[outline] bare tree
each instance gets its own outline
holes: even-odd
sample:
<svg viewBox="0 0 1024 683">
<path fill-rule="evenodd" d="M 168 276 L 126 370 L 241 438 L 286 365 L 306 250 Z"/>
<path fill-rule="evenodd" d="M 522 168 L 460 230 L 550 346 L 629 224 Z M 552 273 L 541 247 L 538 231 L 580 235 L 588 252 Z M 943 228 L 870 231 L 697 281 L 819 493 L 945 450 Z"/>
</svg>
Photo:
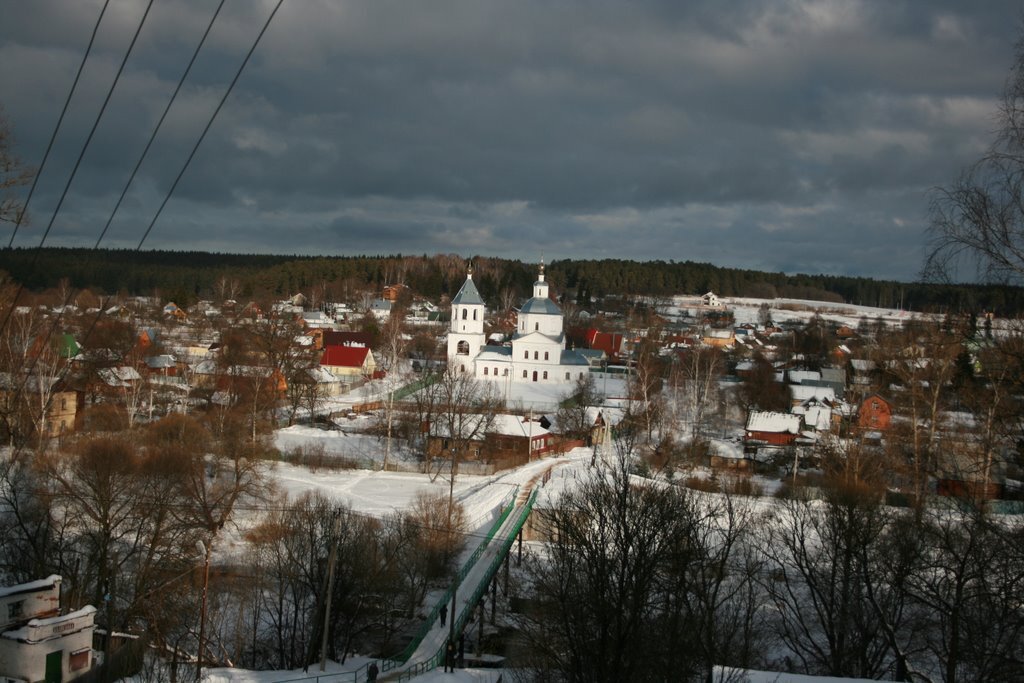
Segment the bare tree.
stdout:
<svg viewBox="0 0 1024 683">
<path fill-rule="evenodd" d="M 870 583 L 878 580 L 879 574 L 866 562 L 885 561 L 872 550 L 886 527 L 886 516 L 875 495 L 854 486 L 836 486 L 829 489 L 824 506 L 804 498 L 790 498 L 771 515 L 763 549 L 769 564 L 764 583 L 776 612 L 775 628 L 781 640 L 805 673 L 836 676 L 877 677 L 892 667 L 890 642 L 877 627 L 876 607 L 868 598 Z"/>
<path fill-rule="evenodd" d="M 588 439 L 594 422 L 591 417 L 591 409 L 601 403 L 593 376 L 589 372 L 581 375 L 574 381 L 572 388 L 559 404 L 557 415 L 557 421 L 560 432 L 565 437 L 573 439 Z"/>
<path fill-rule="evenodd" d="M 742 558 L 749 515 L 741 506 L 707 506 L 687 490 L 632 477 L 632 441 L 618 441 L 614 459 L 595 468 L 575 488 L 563 494 L 554 507 L 538 510 L 539 530 L 550 540 L 542 553 L 529 556 L 527 589 L 534 598 L 534 607 L 519 619 L 527 643 L 517 662 L 531 680 L 595 681 L 710 679 L 715 663 L 751 664 L 758 659 L 756 639 L 758 600 L 752 598 L 754 568 Z"/>
<path fill-rule="evenodd" d="M 392 450 L 392 437 L 396 413 L 395 404 L 395 394 L 405 381 L 402 362 L 406 354 L 406 345 L 404 324 L 405 308 L 395 307 L 381 330 L 380 355 L 382 368 L 387 373 L 384 379 L 386 395 L 384 407 L 385 433 L 385 449 L 382 466 L 383 471 L 387 469 Z"/>
<path fill-rule="evenodd" d="M 704 427 L 709 408 L 717 403 L 719 381 L 724 370 L 724 364 L 721 353 L 718 349 L 710 347 L 701 347 L 688 350 L 678 356 L 670 374 L 676 414 L 684 414 L 690 425 L 690 436 L 695 439 Z"/>
<path fill-rule="evenodd" d="M 1024 277 L 1024 41 L 1017 45 L 1014 62 L 1004 88 L 999 109 L 999 127 L 992 145 L 983 157 L 967 169 L 950 185 L 936 191 L 931 202 L 930 244 L 926 255 L 925 275 L 935 279 L 946 280 L 956 278 L 959 266 L 972 263 L 982 279 L 1019 283 Z"/>
<path fill-rule="evenodd" d="M 13 192 L 18 188 L 29 184 L 34 175 L 34 170 L 27 168 L 24 164 L 15 154 L 13 149 L 14 143 L 10 127 L 1 107 L 0 110 L 0 222 L 16 223 L 22 220 L 23 205 Z"/>
</svg>

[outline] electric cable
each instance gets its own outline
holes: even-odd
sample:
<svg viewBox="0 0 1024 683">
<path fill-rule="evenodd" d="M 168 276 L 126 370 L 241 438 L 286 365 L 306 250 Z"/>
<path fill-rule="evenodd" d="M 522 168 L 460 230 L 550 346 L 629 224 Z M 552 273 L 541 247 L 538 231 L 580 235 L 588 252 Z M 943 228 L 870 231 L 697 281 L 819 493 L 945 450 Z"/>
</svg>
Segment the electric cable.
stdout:
<svg viewBox="0 0 1024 683">
<path fill-rule="evenodd" d="M 11 248 L 35 191 L 39 178 L 42 174 L 50 153 L 78 84 L 85 65 L 91 52 L 100 24 L 109 4 L 110 0 L 105 0 L 93 29 L 92 33 L 81 62 L 79 66 L 55 127 L 52 133 L 42 159 L 35 174 L 27 196 L 20 212 L 18 213 L 14 228 L 7 247 Z"/>
<path fill-rule="evenodd" d="M 194 146 L 185 163 L 179 172 L 173 184 L 146 230 L 135 251 L 140 251 L 142 246 L 171 196 L 195 155 L 199 147 L 212 125 L 216 117 L 236 84 L 254 52 L 277 12 L 283 4 L 283 0 L 279 0 L 269 15 L 244 58 L 215 110 L 206 124 L 202 133 Z M 122 63 L 117 75 L 119 78 L 144 23 L 154 0 L 149 0 L 146 11 Z M 101 303 L 96 315 L 87 329 L 83 338 L 87 338 L 95 328 L 107 307 L 112 295 L 108 295 Z M 70 290 L 61 309 L 46 335 L 44 344 L 48 344 L 61 320 L 72 293 Z M 2 335 L 14 309 L 14 305 L 23 289 L 23 285 L 19 285 L 18 290 L 3 322 L 0 326 L 0 335 Z M 15 393 L 15 401 L 19 397 L 34 369 L 39 356 L 37 355 L 31 363 L 23 381 Z M 71 358 L 54 384 L 61 382 L 70 369 L 71 365 Z M 50 224 L 39 246 L 41 248 L 60 207 L 59 203 L 51 219 Z M 99 116 L 97 120 L 82 152 L 79 156 L 79 164 L 99 121 Z M 61 198 L 61 203 L 74 176 L 74 171 L 65 188 L 64 193 Z M 17 458 L 24 445 L 19 445 L 12 457 Z M 113 90 L 113 85 L 104 104 L 104 109 Z M 49 411 L 49 402 L 52 398 L 52 393 L 47 402 L 45 409 Z M 189 65 L 189 70 L 195 57 L 195 55 Z M 78 163 L 76 163 L 75 170 L 77 171 Z M 206 33 L 202 39 L 205 41 Z M 100 117 L 104 111 L 101 109 Z M 219 14 L 220 6 L 217 11 Z M 114 83 L 116 86 L 117 78 Z M 103 231 L 106 232 L 106 226 Z"/>
<path fill-rule="evenodd" d="M 105 99 L 79 154 L 45 230 L 31 262 L 29 270 L 34 266 L 38 256 L 38 249 L 42 248 L 52 228 L 93 137 L 122 74 L 125 66 L 132 52 L 150 11 L 154 0 L 149 0 L 142 18 L 137 27 L 127 50 L 111 85 L 107 92 Z M 5 332 L 16 303 L 24 288 L 24 284 L 20 284 L 9 308 L 0 326 L 0 337 Z"/>
<path fill-rule="evenodd" d="M 226 0 L 220 1 L 191 57 L 185 70 L 180 79 L 147 142 L 121 193 L 93 248 L 98 249 L 123 201 L 130 187 L 149 151 L 169 112 L 192 68 Z"/>
<path fill-rule="evenodd" d="M 174 181 L 170 189 L 144 233 L 136 249 L 138 252 L 146 240 L 167 203 L 173 194 L 177 186 L 193 159 L 199 147 L 205 138 L 213 123 L 241 75 L 244 69 L 276 14 L 285 0 L 278 0 L 241 64 L 204 129 Z"/>
</svg>

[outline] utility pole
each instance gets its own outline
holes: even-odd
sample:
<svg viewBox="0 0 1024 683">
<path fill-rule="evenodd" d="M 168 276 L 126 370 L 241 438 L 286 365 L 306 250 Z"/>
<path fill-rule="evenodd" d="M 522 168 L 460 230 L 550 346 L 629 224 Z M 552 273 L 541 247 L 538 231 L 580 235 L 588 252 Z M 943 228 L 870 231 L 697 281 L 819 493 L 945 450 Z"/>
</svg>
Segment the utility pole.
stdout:
<svg viewBox="0 0 1024 683">
<path fill-rule="evenodd" d="M 201 679 L 202 664 L 205 645 L 205 632 L 207 612 L 207 600 L 212 548 L 212 536 L 206 544 L 202 544 L 205 553 L 204 568 L 204 576 L 201 601 L 201 615 L 199 632 L 198 637 L 198 648 L 195 675 L 195 680 L 198 681 Z"/>
<path fill-rule="evenodd" d="M 332 541 L 328 563 L 328 575 L 323 628 L 321 643 L 320 672 L 325 672 L 330 620 L 330 615 L 333 590 L 333 583 L 338 547 L 340 512 L 336 509 L 334 513 L 334 519 L 332 527 Z"/>
</svg>

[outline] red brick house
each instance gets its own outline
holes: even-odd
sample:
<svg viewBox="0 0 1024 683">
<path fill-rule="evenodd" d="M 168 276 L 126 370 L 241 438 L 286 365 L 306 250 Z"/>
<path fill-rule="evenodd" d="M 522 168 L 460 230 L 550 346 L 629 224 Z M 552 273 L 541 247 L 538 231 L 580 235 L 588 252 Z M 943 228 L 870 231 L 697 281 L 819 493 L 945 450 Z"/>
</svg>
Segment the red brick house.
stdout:
<svg viewBox="0 0 1024 683">
<path fill-rule="evenodd" d="M 886 430 L 890 426 L 892 415 L 892 405 L 886 400 L 877 394 L 872 394 L 862 401 L 858 409 L 858 426 L 863 429 L 874 430 Z"/>
</svg>

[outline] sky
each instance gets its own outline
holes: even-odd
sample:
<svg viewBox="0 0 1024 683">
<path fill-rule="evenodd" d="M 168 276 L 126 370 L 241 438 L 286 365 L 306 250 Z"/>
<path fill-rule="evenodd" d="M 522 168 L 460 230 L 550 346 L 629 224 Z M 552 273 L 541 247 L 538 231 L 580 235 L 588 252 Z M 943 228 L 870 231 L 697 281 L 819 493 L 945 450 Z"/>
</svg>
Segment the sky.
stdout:
<svg viewBox="0 0 1024 683">
<path fill-rule="evenodd" d="M 142 248 L 325 255 L 446 253 L 499 256 L 527 261 L 592 258 L 693 261 L 776 272 L 845 274 L 913 281 L 920 273 L 933 188 L 950 183 L 991 144 L 999 100 L 1021 33 L 1024 3 L 884 0 L 767 1 L 463 0 L 285 0 Z M 37 246 L 51 220 L 46 246 L 95 245 L 131 172 L 217 6 L 217 0 L 156 0 L 59 212 L 54 209 L 146 7 L 145 0 L 112 0 L 29 209 L 31 223 L 14 235 L 15 246 Z M 0 100 L 22 161 L 38 168 L 100 11 L 102 0 L 0 0 Z M 275 3 L 271 0 L 226 0 L 203 50 L 100 246 L 135 249 Z"/>
</svg>

